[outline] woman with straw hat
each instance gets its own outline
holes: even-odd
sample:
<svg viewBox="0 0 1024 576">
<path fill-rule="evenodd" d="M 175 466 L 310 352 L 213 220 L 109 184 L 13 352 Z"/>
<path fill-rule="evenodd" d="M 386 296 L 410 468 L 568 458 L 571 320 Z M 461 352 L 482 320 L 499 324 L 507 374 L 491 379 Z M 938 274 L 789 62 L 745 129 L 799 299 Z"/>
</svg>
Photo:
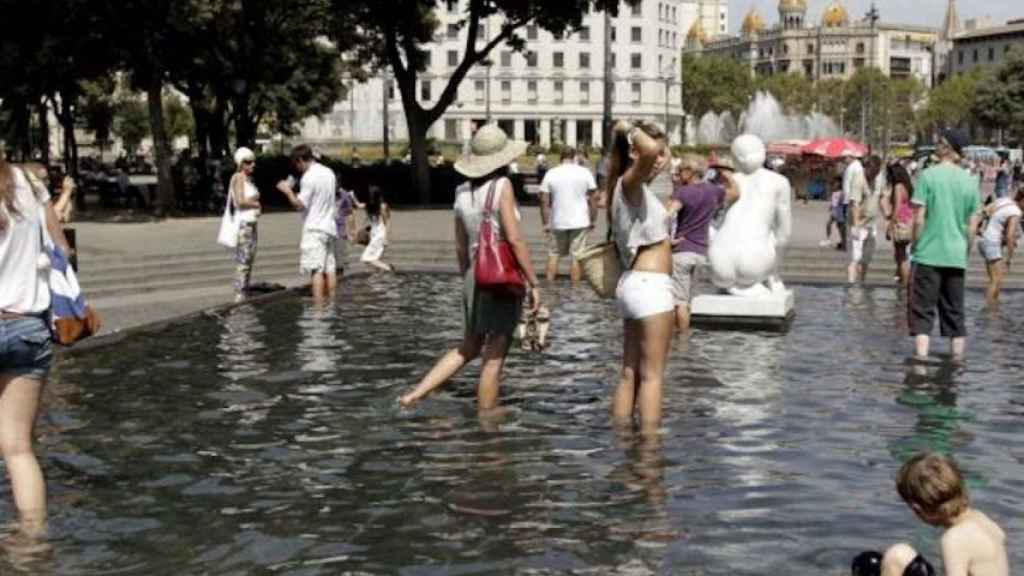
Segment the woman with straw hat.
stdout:
<svg viewBox="0 0 1024 576">
<path fill-rule="evenodd" d="M 477 131 L 471 142 L 471 153 L 455 164 L 455 169 L 470 180 L 457 189 L 455 207 L 455 230 L 456 250 L 460 270 L 463 276 L 463 306 L 465 331 L 462 343 L 442 356 L 431 370 L 413 390 L 398 398 L 403 407 L 410 407 L 434 390 L 443 385 L 469 362 L 482 355 L 483 361 L 477 393 L 477 403 L 479 412 L 487 412 L 496 408 L 501 373 L 512 336 L 520 319 L 522 302 L 520 297 L 479 289 L 475 284 L 474 257 L 478 244 L 481 224 L 485 216 L 487 198 L 491 196 L 491 224 L 501 238 L 508 242 L 528 286 L 531 305 L 535 313 L 540 306 L 539 284 L 532 265 L 529 251 L 520 229 L 520 217 L 512 186 L 506 175 L 508 165 L 525 152 L 528 144 L 511 140 L 497 125 L 486 125 Z"/>
</svg>

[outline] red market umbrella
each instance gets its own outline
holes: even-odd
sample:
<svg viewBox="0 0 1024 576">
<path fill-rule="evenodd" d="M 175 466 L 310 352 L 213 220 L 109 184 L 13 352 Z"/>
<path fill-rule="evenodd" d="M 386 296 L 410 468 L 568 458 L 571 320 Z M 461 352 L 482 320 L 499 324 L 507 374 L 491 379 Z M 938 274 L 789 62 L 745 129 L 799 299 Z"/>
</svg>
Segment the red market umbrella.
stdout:
<svg viewBox="0 0 1024 576">
<path fill-rule="evenodd" d="M 831 158 L 840 158 L 845 156 L 862 157 L 867 155 L 868 151 L 867 147 L 855 141 L 843 138 L 831 138 L 813 141 L 802 148 L 804 154 L 820 156 Z"/>
<path fill-rule="evenodd" d="M 783 156 L 794 155 L 800 155 L 803 151 L 804 147 L 809 144 L 809 140 L 784 140 L 770 143 L 767 147 L 768 153 L 772 155 L 779 155 Z"/>
</svg>

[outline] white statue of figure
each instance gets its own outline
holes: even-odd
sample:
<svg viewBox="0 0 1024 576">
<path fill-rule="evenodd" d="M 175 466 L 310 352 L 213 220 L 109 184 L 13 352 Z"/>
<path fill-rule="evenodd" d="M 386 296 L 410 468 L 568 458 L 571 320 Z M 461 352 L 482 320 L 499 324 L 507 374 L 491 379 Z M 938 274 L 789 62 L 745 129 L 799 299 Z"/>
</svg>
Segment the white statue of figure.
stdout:
<svg viewBox="0 0 1024 576">
<path fill-rule="evenodd" d="M 757 136 L 746 134 L 735 139 L 731 148 L 738 170 L 734 178 L 740 194 L 738 200 L 729 208 L 722 225 L 711 240 L 708 254 L 714 285 L 732 294 L 743 296 L 761 296 L 786 292 L 778 272 L 781 258 L 781 249 L 787 244 L 791 230 L 791 185 L 787 178 L 763 167 L 766 157 L 766 146 Z"/>
</svg>

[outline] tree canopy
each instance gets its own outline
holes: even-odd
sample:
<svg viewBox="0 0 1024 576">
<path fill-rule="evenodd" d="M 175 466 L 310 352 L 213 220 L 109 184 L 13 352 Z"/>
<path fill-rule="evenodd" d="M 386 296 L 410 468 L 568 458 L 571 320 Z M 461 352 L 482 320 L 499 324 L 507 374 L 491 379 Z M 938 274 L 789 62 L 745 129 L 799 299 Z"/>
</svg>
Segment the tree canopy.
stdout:
<svg viewBox="0 0 1024 576">
<path fill-rule="evenodd" d="M 688 115 L 698 118 L 709 112 L 721 113 L 727 111 L 737 118 L 747 107 L 755 89 L 755 84 L 749 68 L 730 58 L 714 56 L 697 56 L 685 53 L 682 58 L 681 75 L 683 86 L 682 104 Z"/>
</svg>

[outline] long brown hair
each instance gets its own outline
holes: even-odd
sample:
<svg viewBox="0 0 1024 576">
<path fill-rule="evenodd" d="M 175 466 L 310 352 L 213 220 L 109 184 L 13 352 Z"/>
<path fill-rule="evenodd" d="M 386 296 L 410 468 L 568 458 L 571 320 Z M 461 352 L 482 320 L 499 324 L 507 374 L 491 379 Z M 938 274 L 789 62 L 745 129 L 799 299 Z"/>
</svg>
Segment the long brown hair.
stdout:
<svg viewBox="0 0 1024 576">
<path fill-rule="evenodd" d="M 614 192 L 620 179 L 633 163 L 630 153 L 629 132 L 634 127 L 639 129 L 654 140 L 662 140 L 667 137 L 658 125 L 648 122 L 640 121 L 632 125 L 620 123 L 613 128 L 611 151 L 605 193 L 608 224 L 610 230 L 612 219 L 612 211 L 614 203 Z"/>
<path fill-rule="evenodd" d="M 6 160 L 0 159 L 0 232 L 5 232 L 8 226 L 10 219 L 19 215 L 16 203 L 16 188 L 13 171 L 11 166 Z"/>
</svg>

